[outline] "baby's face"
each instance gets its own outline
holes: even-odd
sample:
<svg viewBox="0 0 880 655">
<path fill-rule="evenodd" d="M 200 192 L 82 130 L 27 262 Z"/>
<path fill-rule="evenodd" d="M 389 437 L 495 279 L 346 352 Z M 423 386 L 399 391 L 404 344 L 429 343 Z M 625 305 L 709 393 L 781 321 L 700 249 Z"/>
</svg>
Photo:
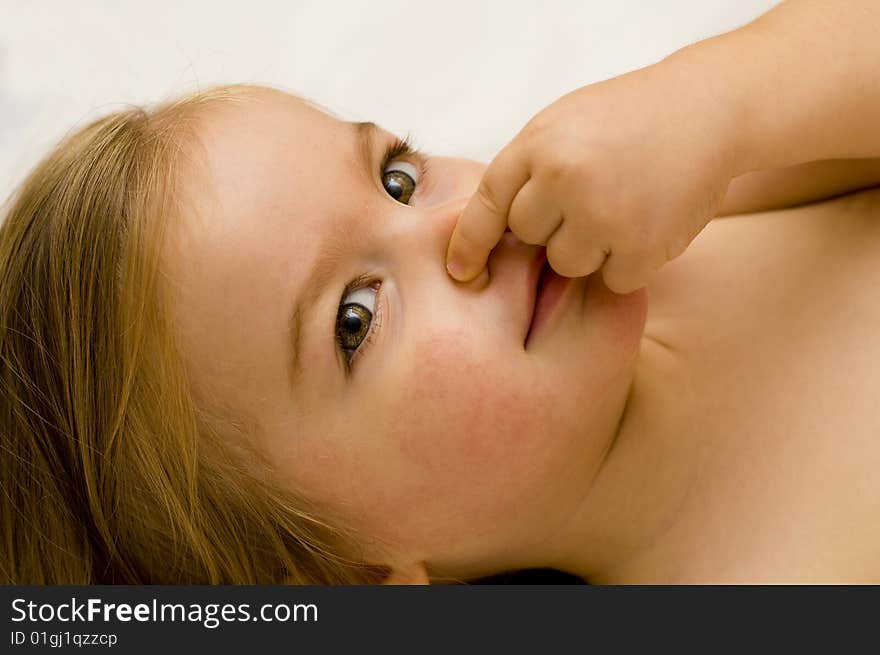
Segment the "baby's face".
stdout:
<svg viewBox="0 0 880 655">
<path fill-rule="evenodd" d="M 484 165 L 459 159 L 428 156 L 425 174 L 419 155 L 402 154 L 381 167 L 394 136 L 382 130 L 360 131 L 287 94 L 268 90 L 249 93 L 249 100 L 204 114 L 198 128 L 205 168 L 186 177 L 192 210 L 174 230 L 166 252 L 175 296 L 174 310 L 195 384 L 235 411 L 255 417 L 261 427 L 254 437 L 294 488 L 338 508 L 359 528 L 405 557 L 464 575 L 481 567 L 541 565 L 531 561 L 578 507 L 617 426 L 632 375 L 646 311 L 644 290 L 621 297 L 607 291 L 598 275 L 575 279 L 551 323 L 524 344 L 533 308 L 531 271 L 541 247 L 524 244 L 508 232 L 489 257 L 488 274 L 462 285 L 445 272 L 445 253 L 457 218 L 479 182 Z M 301 319 L 298 361 L 293 361 L 291 316 L 296 305 Z M 344 297 L 345 285 L 361 276 L 367 277 Z"/>
</svg>

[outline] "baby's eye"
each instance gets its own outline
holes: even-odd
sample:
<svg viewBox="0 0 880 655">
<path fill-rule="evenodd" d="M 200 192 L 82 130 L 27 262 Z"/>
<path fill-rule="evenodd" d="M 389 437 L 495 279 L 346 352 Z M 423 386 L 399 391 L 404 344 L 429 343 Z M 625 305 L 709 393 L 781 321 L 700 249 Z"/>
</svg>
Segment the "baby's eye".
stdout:
<svg viewBox="0 0 880 655">
<path fill-rule="evenodd" d="M 376 281 L 369 285 L 346 294 L 339 308 L 337 316 L 336 334 L 339 345 L 346 355 L 350 357 L 359 349 L 370 334 L 375 306 L 377 292 L 376 291 L 380 282 Z"/>
<path fill-rule="evenodd" d="M 419 175 L 418 169 L 413 165 L 404 161 L 393 161 L 384 169 L 382 180 L 383 186 L 390 196 L 399 202 L 407 204 L 414 193 Z"/>
</svg>

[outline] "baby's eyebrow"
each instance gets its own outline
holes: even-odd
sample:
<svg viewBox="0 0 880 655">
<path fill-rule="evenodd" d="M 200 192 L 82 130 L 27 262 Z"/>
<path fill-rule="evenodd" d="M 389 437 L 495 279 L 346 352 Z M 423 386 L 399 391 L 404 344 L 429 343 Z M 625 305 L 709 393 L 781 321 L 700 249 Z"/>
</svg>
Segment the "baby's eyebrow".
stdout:
<svg viewBox="0 0 880 655">
<path fill-rule="evenodd" d="M 334 278 L 340 263 L 344 257 L 344 253 L 340 247 L 343 242 L 350 241 L 352 236 L 343 221 L 339 221 L 328 232 L 319 244 L 316 257 L 316 264 L 306 277 L 299 295 L 294 300 L 287 324 L 289 333 L 289 351 L 288 355 L 290 382 L 294 388 L 301 383 L 303 375 L 302 356 L 302 336 L 304 332 L 304 317 L 310 315 L 320 298 L 324 296 Z M 372 179 L 374 139 L 381 130 L 374 122 L 345 122 L 352 128 L 364 171 Z"/>
<path fill-rule="evenodd" d="M 367 122 L 348 123 L 355 128 L 357 138 L 360 144 L 361 161 L 363 169 L 372 175 L 373 143 L 381 129 L 374 122 L 366 121 Z"/>
</svg>

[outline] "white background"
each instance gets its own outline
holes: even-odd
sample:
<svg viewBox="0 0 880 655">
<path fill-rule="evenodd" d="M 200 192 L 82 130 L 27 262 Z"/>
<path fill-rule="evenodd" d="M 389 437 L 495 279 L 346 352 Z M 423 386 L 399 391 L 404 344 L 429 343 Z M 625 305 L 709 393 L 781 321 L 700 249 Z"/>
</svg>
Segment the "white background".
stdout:
<svg viewBox="0 0 880 655">
<path fill-rule="evenodd" d="M 650 64 L 689 43 L 739 27 L 779 3 L 775 0 L 542 0 L 481 2 L 460 0 L 296 1 L 198 1 L 0 0 L 0 202 L 64 133 L 127 104 L 149 104 L 194 89 L 221 83 L 244 82 L 270 85 L 309 98 L 349 120 L 372 120 L 400 135 L 410 132 L 416 145 L 433 154 L 456 155 L 487 161 L 539 110 L 572 89 Z"/>
</svg>

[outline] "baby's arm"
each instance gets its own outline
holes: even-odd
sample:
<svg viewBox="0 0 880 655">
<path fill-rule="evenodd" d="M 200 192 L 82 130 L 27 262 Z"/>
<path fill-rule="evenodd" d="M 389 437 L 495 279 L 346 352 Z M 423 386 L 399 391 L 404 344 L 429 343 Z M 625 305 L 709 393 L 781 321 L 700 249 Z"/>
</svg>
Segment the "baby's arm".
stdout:
<svg viewBox="0 0 880 655">
<path fill-rule="evenodd" d="M 716 217 L 767 211 L 818 201 L 860 190 L 880 186 L 880 158 L 866 159 L 838 159 L 809 162 L 784 168 L 749 172 L 732 180 Z"/>
<path fill-rule="evenodd" d="M 784 168 L 818 160 L 880 157 L 880 3 L 875 0 L 800 0 L 785 2 L 743 28 L 689 46 L 668 57 L 666 62 L 674 65 L 682 76 L 693 72 L 695 80 L 704 79 L 706 66 L 715 71 L 707 91 L 736 107 L 738 115 L 735 143 L 735 173 Z M 871 175 L 862 164 L 841 165 L 837 163 L 790 169 L 785 175 L 822 184 L 821 169 L 839 175 L 848 169 L 858 176 Z M 766 179 L 783 174 L 781 170 L 762 176 Z M 752 175 L 752 185 L 760 178 Z"/>
<path fill-rule="evenodd" d="M 582 277 L 601 269 L 606 286 L 616 293 L 629 293 L 645 285 L 650 273 L 681 254 L 719 210 L 753 211 L 757 206 L 817 199 L 817 194 L 840 192 L 865 179 L 839 179 L 853 170 L 833 164 L 797 167 L 810 161 L 880 157 L 880 41 L 875 37 L 880 25 L 880 0 L 787 1 L 743 28 L 686 47 L 654 65 L 571 91 L 538 113 L 491 162 L 451 235 L 446 261 L 450 274 L 459 281 L 471 281 L 481 270 L 507 227 L 524 243 L 546 245 L 547 261 L 560 276 Z M 753 171 L 764 171 L 765 175 L 744 175 Z"/>
</svg>

